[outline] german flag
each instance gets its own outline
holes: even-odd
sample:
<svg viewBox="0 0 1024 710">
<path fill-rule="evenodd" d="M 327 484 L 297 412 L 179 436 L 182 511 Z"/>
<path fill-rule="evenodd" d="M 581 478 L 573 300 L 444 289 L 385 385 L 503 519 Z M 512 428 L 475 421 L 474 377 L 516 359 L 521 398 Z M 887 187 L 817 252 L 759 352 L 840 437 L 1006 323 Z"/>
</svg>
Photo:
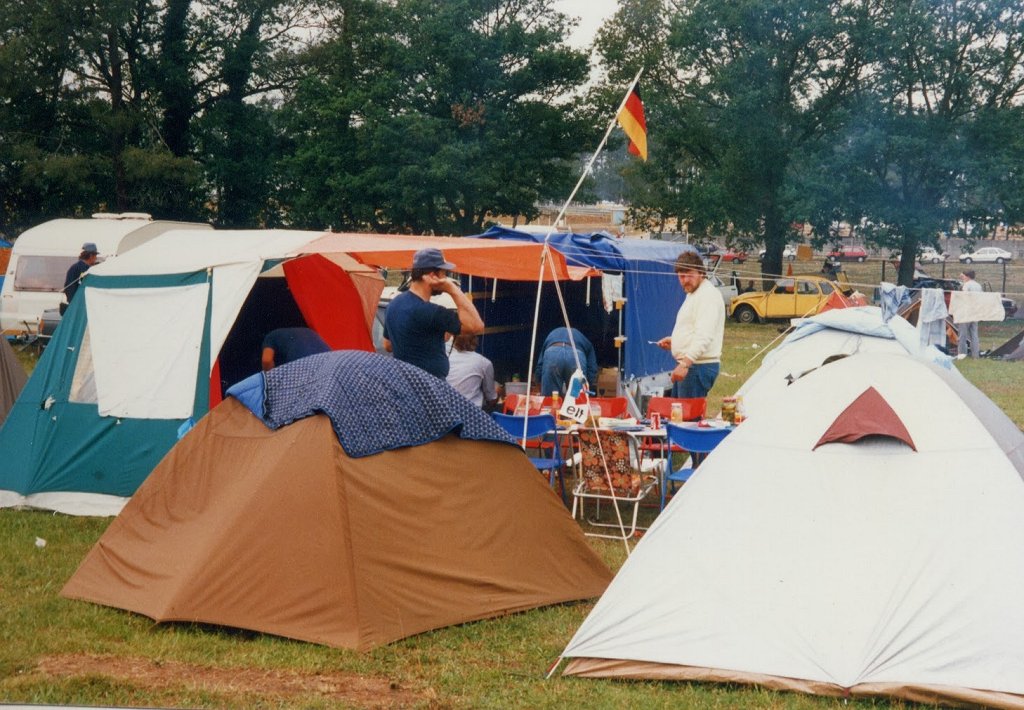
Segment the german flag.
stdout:
<svg viewBox="0 0 1024 710">
<path fill-rule="evenodd" d="M 644 109 L 638 88 L 634 86 L 631 90 L 616 118 L 619 124 L 629 139 L 628 152 L 646 161 L 648 156 L 647 149 L 647 133 Z"/>
</svg>

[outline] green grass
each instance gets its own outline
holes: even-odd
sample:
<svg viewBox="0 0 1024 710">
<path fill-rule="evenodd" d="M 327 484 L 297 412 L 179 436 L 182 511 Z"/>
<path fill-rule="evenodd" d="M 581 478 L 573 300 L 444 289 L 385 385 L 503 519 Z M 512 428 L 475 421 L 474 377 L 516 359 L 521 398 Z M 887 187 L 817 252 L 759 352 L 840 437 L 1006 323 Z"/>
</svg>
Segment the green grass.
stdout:
<svg viewBox="0 0 1024 710">
<path fill-rule="evenodd" d="M 69 517 L 36 511 L 0 510 L 0 700 L 7 702 L 227 708 L 330 708 L 380 706 L 479 708 L 531 707 L 756 708 L 905 707 L 901 702 L 837 700 L 718 684 L 607 681 L 563 678 L 543 679 L 547 670 L 592 607 L 592 602 L 558 606 L 431 632 L 362 654 L 247 632 L 189 624 L 156 624 L 138 615 L 59 597 L 60 588 L 111 521 L 107 519 Z M 716 412 L 722 396 L 732 394 L 760 363 L 760 350 L 779 335 L 780 324 L 743 325 L 727 324 L 722 374 L 711 396 L 710 409 Z M 1024 422 L 1022 363 L 963 361 L 956 366 L 1000 405 L 1019 426 Z M 994 347 L 1017 331 L 1020 322 L 981 326 L 983 348 Z M 595 540 L 591 544 L 615 570 L 626 556 L 621 543 Z M 83 655 L 102 657 L 89 672 L 66 671 L 68 659 Z M 376 690 L 363 694 L 329 689 L 351 687 L 368 680 L 376 682 Z M 275 675 L 283 673 L 300 682 L 297 690 L 286 691 Z M 37 536 L 48 541 L 43 549 L 35 546 Z M 399 693 L 392 702 L 387 693 Z"/>
</svg>

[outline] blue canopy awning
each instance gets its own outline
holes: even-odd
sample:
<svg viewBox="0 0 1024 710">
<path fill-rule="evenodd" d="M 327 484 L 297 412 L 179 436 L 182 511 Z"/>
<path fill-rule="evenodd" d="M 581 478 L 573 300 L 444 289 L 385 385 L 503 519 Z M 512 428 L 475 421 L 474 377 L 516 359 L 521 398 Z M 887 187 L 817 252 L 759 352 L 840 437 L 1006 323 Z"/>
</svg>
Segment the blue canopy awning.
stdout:
<svg viewBox="0 0 1024 710">
<path fill-rule="evenodd" d="M 624 378 L 639 377 L 669 371 L 675 366 L 670 354 L 649 342 L 671 334 L 677 312 L 685 297 L 674 272 L 674 261 L 683 251 L 696 251 L 691 245 L 655 240 L 618 238 L 603 232 L 581 234 L 558 232 L 550 236 L 549 245 L 564 255 L 568 264 L 593 268 L 609 274 L 623 274 L 623 296 L 626 300 L 623 316 L 623 333 L 626 338 L 622 360 Z M 486 232 L 471 238 L 544 242 L 546 235 L 528 233 L 504 227 L 493 227 Z M 505 309 L 520 308 L 532 319 L 533 302 L 524 303 L 522 298 L 504 305 Z M 577 323 L 570 323 L 592 338 L 608 337 L 601 333 L 594 334 Z M 541 310 L 558 309 L 557 304 L 541 302 Z M 600 309 L 600 296 L 591 306 Z M 546 333 L 538 333 L 542 340 Z"/>
</svg>

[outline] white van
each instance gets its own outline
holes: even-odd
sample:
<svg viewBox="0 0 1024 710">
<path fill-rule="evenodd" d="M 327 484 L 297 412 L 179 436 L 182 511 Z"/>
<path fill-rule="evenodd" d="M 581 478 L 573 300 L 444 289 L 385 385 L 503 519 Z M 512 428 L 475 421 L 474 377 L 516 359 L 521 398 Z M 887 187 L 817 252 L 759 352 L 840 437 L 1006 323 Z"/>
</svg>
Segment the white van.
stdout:
<svg viewBox="0 0 1024 710">
<path fill-rule="evenodd" d="M 44 311 L 57 309 L 64 300 L 63 290 L 67 269 L 79 259 L 82 245 L 88 242 L 96 243 L 101 260 L 129 250 L 171 229 L 213 229 L 209 224 L 154 221 L 149 214 L 139 213 L 108 214 L 100 213 L 89 219 L 55 219 L 27 230 L 15 240 L 0 296 L 0 328 L 6 334 L 35 333 Z"/>
</svg>

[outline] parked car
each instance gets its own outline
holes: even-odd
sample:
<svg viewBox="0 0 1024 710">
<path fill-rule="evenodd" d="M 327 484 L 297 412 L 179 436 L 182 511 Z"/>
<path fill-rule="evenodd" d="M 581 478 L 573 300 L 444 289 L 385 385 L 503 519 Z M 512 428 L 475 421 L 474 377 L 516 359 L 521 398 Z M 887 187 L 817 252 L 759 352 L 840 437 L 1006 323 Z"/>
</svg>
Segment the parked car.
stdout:
<svg viewBox="0 0 1024 710">
<path fill-rule="evenodd" d="M 995 247 L 983 247 L 973 252 L 965 253 L 960 254 L 958 258 L 961 263 L 969 264 L 975 262 L 995 263 L 1001 264 L 1012 260 L 1012 254 L 1008 251 Z"/>
<path fill-rule="evenodd" d="M 739 323 L 750 323 L 771 319 L 784 319 L 809 316 L 817 313 L 833 292 L 841 289 L 836 283 L 820 276 L 809 275 L 777 279 L 771 291 L 754 291 L 741 294 L 733 299 L 729 315 Z"/>
<path fill-rule="evenodd" d="M 713 264 L 720 262 L 743 264 L 749 256 L 744 251 L 722 246 L 714 243 L 705 243 L 696 246 L 698 250 L 708 263 Z"/>
<path fill-rule="evenodd" d="M 742 264 L 747 260 L 748 256 L 746 252 L 741 250 L 736 250 L 730 247 L 719 253 L 712 256 L 719 256 L 723 262 L 734 262 L 738 264 Z"/>
<path fill-rule="evenodd" d="M 828 254 L 828 258 L 835 261 L 849 261 L 864 262 L 868 257 L 868 252 L 863 247 L 857 246 L 842 246 L 837 249 L 835 249 Z"/>
<path fill-rule="evenodd" d="M 948 258 L 948 254 L 945 252 L 937 252 L 933 247 L 924 247 L 920 252 L 917 258 L 918 263 L 924 264 L 929 263 L 936 264 L 944 261 Z"/>
<path fill-rule="evenodd" d="M 738 294 L 738 288 L 733 284 L 728 284 L 715 273 L 709 273 L 707 277 L 711 284 L 715 286 L 722 295 L 727 311 Z"/>
<path fill-rule="evenodd" d="M 783 248 L 783 260 L 793 261 L 796 258 L 797 250 L 795 246 L 788 244 Z M 759 261 L 763 261 L 766 253 L 766 248 L 761 248 L 758 254 Z"/>
</svg>

